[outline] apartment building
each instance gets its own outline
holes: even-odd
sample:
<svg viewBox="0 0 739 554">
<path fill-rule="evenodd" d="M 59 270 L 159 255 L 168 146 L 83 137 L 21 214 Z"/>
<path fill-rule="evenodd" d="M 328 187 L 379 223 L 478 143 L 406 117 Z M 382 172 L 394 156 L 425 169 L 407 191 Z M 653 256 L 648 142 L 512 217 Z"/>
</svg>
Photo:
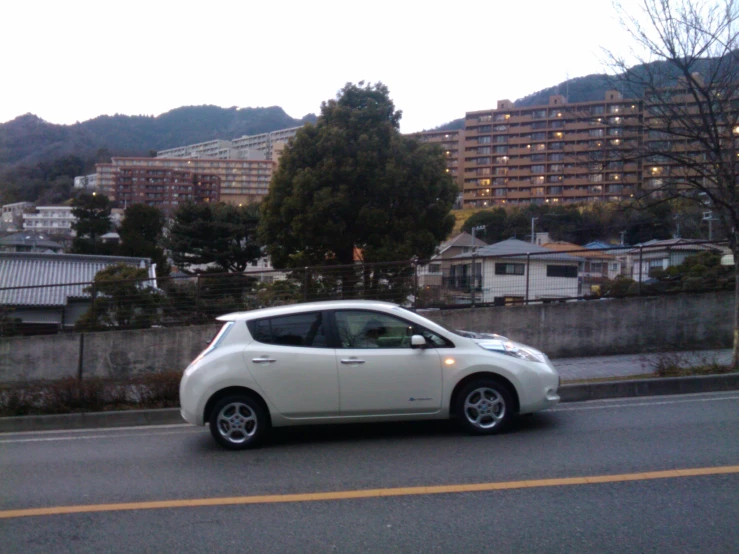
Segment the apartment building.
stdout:
<svg viewBox="0 0 739 554">
<path fill-rule="evenodd" d="M 429 131 L 414 133 L 408 136 L 415 138 L 421 142 L 428 143 L 438 144 L 442 150 L 446 159 L 447 171 L 458 185 L 459 191 L 463 191 L 464 187 L 463 159 L 465 134 L 465 130 L 449 130 L 445 131 Z"/>
<path fill-rule="evenodd" d="M 72 232 L 72 225 L 76 219 L 72 213 L 72 206 L 38 206 L 35 213 L 23 213 L 23 229 L 33 231 L 40 233 L 59 234 L 67 234 Z"/>
<path fill-rule="evenodd" d="M 22 227 L 23 215 L 24 213 L 33 209 L 35 204 L 28 202 L 18 202 L 9 204 L 3 205 L 1 209 L 2 210 L 0 218 L 0 230 L 5 231 L 16 231 Z"/>
<path fill-rule="evenodd" d="M 76 176 L 74 179 L 74 189 L 81 189 L 85 190 L 94 189 L 97 187 L 97 174 L 93 173 L 93 174 L 81 176 Z"/>
<path fill-rule="evenodd" d="M 227 140 L 221 140 L 220 139 L 178 147 L 157 152 L 157 158 L 198 158 L 221 159 L 231 159 L 235 158 L 232 143 Z"/>
<path fill-rule="evenodd" d="M 253 152 L 258 152 L 262 154 L 265 159 L 277 162 L 282 151 L 290 139 L 295 136 L 297 132 L 301 127 L 294 127 L 261 134 L 249 136 L 243 136 L 232 141 L 233 148 L 237 158 L 245 158 Z"/>
<path fill-rule="evenodd" d="M 213 174 L 202 174 L 189 171 L 181 171 L 169 169 L 159 169 L 122 167 L 115 176 L 115 197 L 119 205 L 125 206 L 139 203 L 157 207 L 165 213 L 170 213 L 181 203 L 188 201 L 199 203 L 218 202 L 220 198 L 220 177 Z"/>
<path fill-rule="evenodd" d="M 607 91 L 603 101 L 570 103 L 561 95 L 551 96 L 547 106 L 516 107 L 508 100 L 498 101 L 496 109 L 466 113 L 465 122 L 463 162 L 463 206 L 475 208 L 499 205 L 558 203 L 575 203 L 616 200 L 633 195 L 642 182 L 640 163 L 627 161 L 623 153 L 638 146 L 642 138 L 643 104 L 638 100 L 627 100 L 617 91 Z"/>
<path fill-rule="evenodd" d="M 216 140 L 169 149 L 157 152 L 157 158 L 185 158 L 189 159 L 202 158 L 227 160 L 231 159 L 268 160 L 278 161 L 279 155 L 290 138 L 294 137 L 300 127 L 294 127 L 256 135 L 243 136 L 232 140 Z"/>
<path fill-rule="evenodd" d="M 180 194 L 191 195 L 193 200 L 199 197 L 203 201 L 216 199 L 233 204 L 246 204 L 260 201 L 267 193 L 275 163 L 270 160 L 249 160 L 231 159 L 225 160 L 201 158 L 188 159 L 180 158 L 114 157 L 110 164 L 96 164 L 99 190 L 120 207 L 134 198 L 134 194 L 153 195 L 150 200 L 165 202 L 181 201 Z"/>
</svg>

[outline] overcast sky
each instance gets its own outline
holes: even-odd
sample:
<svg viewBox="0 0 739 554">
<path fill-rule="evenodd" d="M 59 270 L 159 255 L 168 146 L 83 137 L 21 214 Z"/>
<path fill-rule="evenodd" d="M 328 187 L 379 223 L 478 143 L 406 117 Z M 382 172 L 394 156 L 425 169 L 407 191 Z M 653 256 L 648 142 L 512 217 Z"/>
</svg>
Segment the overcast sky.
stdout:
<svg viewBox="0 0 739 554">
<path fill-rule="evenodd" d="M 601 47 L 620 51 L 628 44 L 610 0 L 500 0 L 394 1 L 374 0 L 365 2 L 318 0 L 261 2 L 251 0 L 198 2 L 159 0 L 115 2 L 8 0 L 0 8 L 0 123 L 29 112 L 53 123 L 71 124 L 104 114 L 157 115 L 179 106 L 208 104 L 244 107 L 280 106 L 291 116 L 299 118 L 308 113 L 318 113 L 322 101 L 332 98 L 346 82 L 381 81 L 388 86 L 397 109 L 403 110 L 402 132 L 425 130 L 464 116 L 465 112 L 493 108 L 499 99 L 516 99 L 573 77 L 606 71 Z M 622 0 L 626 6 L 636 6 L 639 0 Z"/>
</svg>

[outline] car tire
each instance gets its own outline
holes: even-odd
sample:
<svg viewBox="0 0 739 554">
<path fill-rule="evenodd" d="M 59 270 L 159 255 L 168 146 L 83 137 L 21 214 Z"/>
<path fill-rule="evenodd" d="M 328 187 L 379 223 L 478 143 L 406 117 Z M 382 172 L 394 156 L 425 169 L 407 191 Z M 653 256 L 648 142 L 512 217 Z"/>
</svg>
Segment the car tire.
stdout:
<svg viewBox="0 0 739 554">
<path fill-rule="evenodd" d="M 268 432 L 269 428 L 269 421 L 266 412 L 261 403 L 252 396 L 244 394 L 226 396 L 218 401 L 214 406 L 210 416 L 209 425 L 211 435 L 220 446 L 230 450 L 240 450 L 254 448 L 260 444 Z"/>
<path fill-rule="evenodd" d="M 467 433 L 478 435 L 488 435 L 500 433 L 508 427 L 513 417 L 514 404 L 512 395 L 507 386 L 495 380 L 489 379 L 477 379 L 465 385 L 460 391 L 456 398 L 455 413 L 458 422 Z"/>
</svg>

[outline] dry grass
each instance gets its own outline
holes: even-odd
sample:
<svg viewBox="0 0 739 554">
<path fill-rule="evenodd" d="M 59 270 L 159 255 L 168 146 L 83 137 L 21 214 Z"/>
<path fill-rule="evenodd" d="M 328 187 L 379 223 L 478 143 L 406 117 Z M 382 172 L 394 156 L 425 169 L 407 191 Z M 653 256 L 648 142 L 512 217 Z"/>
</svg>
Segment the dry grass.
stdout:
<svg viewBox="0 0 739 554">
<path fill-rule="evenodd" d="M 12 416 L 95 412 L 113 410 L 162 408 L 179 406 L 179 384 L 182 372 L 167 372 L 159 374 L 137 376 L 125 381 L 97 378 L 90 378 L 81 382 L 73 378 L 6 385 L 0 387 L 0 416 Z"/>
</svg>

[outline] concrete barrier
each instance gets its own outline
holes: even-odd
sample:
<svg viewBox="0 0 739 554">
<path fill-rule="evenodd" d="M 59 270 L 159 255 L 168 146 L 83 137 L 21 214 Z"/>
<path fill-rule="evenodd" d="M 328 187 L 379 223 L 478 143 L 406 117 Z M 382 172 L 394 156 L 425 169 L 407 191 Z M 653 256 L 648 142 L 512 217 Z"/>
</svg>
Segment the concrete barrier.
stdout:
<svg viewBox="0 0 739 554">
<path fill-rule="evenodd" d="M 731 291 L 722 292 L 531 305 L 527 306 L 473 308 L 421 312 L 448 328 L 498 333 L 540 349 L 553 358 L 628 354 L 672 350 L 696 350 L 731 347 L 734 299 Z M 32 337 L 0 338 L 0 383 L 74 376 L 93 376 L 123 378 L 132 375 L 184 369 L 214 335 L 220 325 L 212 325 L 88 333 L 84 334 L 84 346 L 80 364 L 80 333 Z"/>
<path fill-rule="evenodd" d="M 520 306 L 431 311 L 421 313 L 448 328 L 498 333 L 546 352 L 552 358 L 630 354 L 674 350 L 694 350 L 732 347 L 734 296 L 732 290 L 719 292 L 572 302 Z"/>
<path fill-rule="evenodd" d="M 89 376 L 121 378 L 144 373 L 159 373 L 164 371 L 183 370 L 215 335 L 220 324 L 198 326 L 87 333 L 83 337 L 78 333 L 24 337 L 13 337 L 0 339 L 0 382 L 13 382 L 70 377 Z"/>
</svg>

